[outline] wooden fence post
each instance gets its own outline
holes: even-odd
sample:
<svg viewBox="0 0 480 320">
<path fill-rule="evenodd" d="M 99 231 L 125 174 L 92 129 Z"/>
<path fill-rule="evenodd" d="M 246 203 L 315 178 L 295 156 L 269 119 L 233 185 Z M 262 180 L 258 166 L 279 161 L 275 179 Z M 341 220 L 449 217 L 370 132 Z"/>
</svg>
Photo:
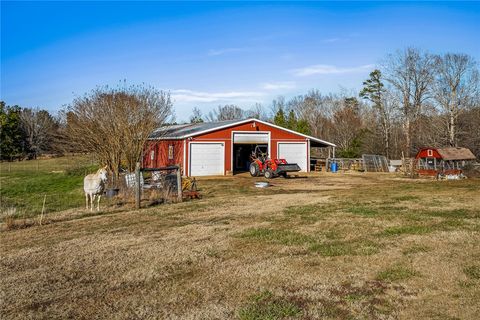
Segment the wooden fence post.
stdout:
<svg viewBox="0 0 480 320">
<path fill-rule="evenodd" d="M 141 183 L 140 174 L 141 174 L 140 169 L 140 162 L 138 162 L 136 163 L 135 172 L 135 197 L 136 209 L 140 209 L 141 192 L 141 188 L 140 181 Z"/>
<path fill-rule="evenodd" d="M 181 202 L 182 202 L 182 184 L 181 179 L 180 166 L 178 166 L 176 172 L 177 181 L 177 185 L 178 201 Z"/>
</svg>

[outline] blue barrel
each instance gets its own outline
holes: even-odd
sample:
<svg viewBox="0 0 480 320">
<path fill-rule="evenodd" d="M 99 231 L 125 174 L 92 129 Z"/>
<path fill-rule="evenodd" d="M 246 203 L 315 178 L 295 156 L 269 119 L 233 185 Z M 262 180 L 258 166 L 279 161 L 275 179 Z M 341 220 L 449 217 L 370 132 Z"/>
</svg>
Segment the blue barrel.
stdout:
<svg viewBox="0 0 480 320">
<path fill-rule="evenodd" d="M 338 166 L 336 162 L 332 162 L 330 166 L 331 172 L 336 173 L 338 170 Z"/>
</svg>

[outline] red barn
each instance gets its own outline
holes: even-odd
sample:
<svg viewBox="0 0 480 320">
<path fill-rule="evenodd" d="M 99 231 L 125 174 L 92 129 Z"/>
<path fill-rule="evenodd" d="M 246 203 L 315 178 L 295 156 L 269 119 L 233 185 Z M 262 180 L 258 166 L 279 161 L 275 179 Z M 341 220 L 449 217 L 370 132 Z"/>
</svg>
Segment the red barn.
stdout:
<svg viewBox="0 0 480 320">
<path fill-rule="evenodd" d="M 452 147 L 448 147 L 446 148 L 424 148 L 420 149 L 415 158 L 417 162 L 418 173 L 421 175 L 435 176 L 440 173 L 449 174 L 459 174 L 467 162 L 475 160 L 476 158 L 472 152 L 468 148 Z"/>
<path fill-rule="evenodd" d="M 148 141 L 144 153 L 143 166 L 147 168 L 161 167 L 178 164 L 182 167 L 183 174 L 187 176 L 200 176 L 219 175 L 247 171 L 249 167 L 249 157 L 256 145 L 268 145 L 270 158 L 282 158 L 291 163 L 297 163 L 304 172 L 308 172 L 310 168 L 310 147 L 336 147 L 332 143 L 269 123 L 256 119 L 174 125 L 162 127 L 153 132 Z"/>
</svg>

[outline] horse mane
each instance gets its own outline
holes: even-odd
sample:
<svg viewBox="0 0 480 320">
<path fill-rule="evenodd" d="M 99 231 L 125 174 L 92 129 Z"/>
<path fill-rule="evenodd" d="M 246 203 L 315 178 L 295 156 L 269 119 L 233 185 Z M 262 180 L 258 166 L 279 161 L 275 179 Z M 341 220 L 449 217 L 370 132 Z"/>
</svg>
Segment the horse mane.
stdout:
<svg viewBox="0 0 480 320">
<path fill-rule="evenodd" d="M 98 174 L 99 174 L 101 170 L 106 170 L 107 168 L 107 166 L 105 166 L 100 168 L 95 172 Z"/>
</svg>

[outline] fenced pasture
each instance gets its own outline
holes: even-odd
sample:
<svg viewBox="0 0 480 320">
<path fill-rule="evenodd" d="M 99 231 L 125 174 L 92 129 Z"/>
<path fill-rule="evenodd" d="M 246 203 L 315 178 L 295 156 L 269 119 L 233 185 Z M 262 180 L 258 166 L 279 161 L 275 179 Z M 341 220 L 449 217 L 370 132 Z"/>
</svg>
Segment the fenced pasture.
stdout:
<svg viewBox="0 0 480 320">
<path fill-rule="evenodd" d="M 5 319 L 19 318 L 214 319 L 472 319 L 478 318 L 480 295 L 480 180 L 441 181 L 410 179 L 392 174 L 374 173 L 313 173 L 297 179 L 273 179 L 271 188 L 257 189 L 253 182 L 264 180 L 246 175 L 198 179 L 198 187 L 204 198 L 200 200 L 119 212 L 21 229 L 0 232 L 2 262 L 0 268 L 2 297 L 0 312 Z"/>
<path fill-rule="evenodd" d="M 0 210 L 3 220 L 7 215 L 16 218 L 31 218 L 41 213 L 43 208 L 45 213 L 51 213 L 84 206 L 83 188 L 83 177 L 88 173 L 95 171 L 98 167 L 90 156 L 84 155 L 75 155 L 48 159 L 8 162 L 0 162 Z"/>
</svg>

